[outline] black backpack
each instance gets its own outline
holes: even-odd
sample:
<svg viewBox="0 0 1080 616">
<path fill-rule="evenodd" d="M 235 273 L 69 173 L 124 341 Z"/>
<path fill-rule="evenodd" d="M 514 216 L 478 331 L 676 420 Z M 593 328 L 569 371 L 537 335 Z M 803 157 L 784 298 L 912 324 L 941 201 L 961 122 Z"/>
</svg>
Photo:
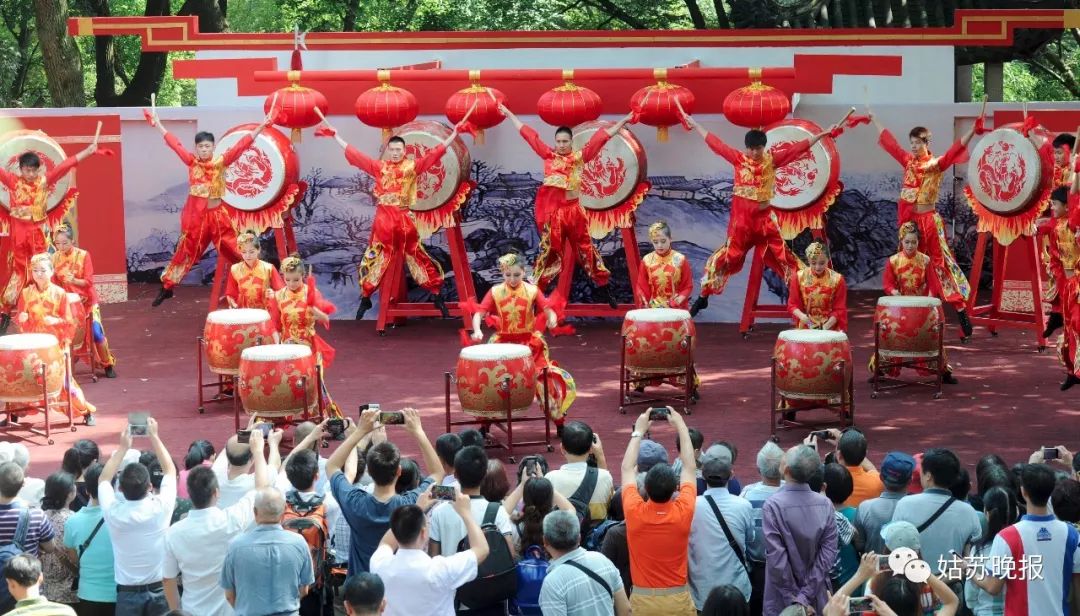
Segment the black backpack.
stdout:
<svg viewBox="0 0 1080 616">
<path fill-rule="evenodd" d="M 18 520 L 15 532 L 11 541 L 0 546 L 0 573 L 4 570 L 11 559 L 25 551 L 24 546 L 29 529 L 30 517 L 30 511 L 24 507 L 20 507 Z M 0 613 L 6 613 L 14 608 L 15 601 L 8 589 L 7 585 L 3 584 L 0 588 Z"/>
<path fill-rule="evenodd" d="M 456 602 L 472 609 L 483 608 L 507 601 L 515 597 L 517 590 L 517 571 L 514 557 L 506 541 L 505 537 L 495 524 L 496 517 L 501 504 L 497 502 L 488 503 L 481 525 L 489 550 L 489 555 L 478 567 L 477 577 L 457 589 Z M 467 536 L 458 543 L 457 552 L 462 552 L 471 549 Z"/>
<path fill-rule="evenodd" d="M 581 483 L 575 491 L 568 499 L 575 509 L 580 523 L 580 542 L 583 546 L 588 537 L 593 525 L 591 517 L 590 504 L 598 479 L 599 470 L 592 466 L 587 466 Z"/>
</svg>

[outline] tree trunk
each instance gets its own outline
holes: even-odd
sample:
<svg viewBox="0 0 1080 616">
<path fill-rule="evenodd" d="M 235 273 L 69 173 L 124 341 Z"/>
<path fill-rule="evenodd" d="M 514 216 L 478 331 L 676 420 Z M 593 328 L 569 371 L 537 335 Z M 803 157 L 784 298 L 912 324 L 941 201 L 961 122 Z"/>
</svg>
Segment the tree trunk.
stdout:
<svg viewBox="0 0 1080 616">
<path fill-rule="evenodd" d="M 697 0 L 683 0 L 686 6 L 695 29 L 706 29 L 707 25 L 703 14 Z"/>
<path fill-rule="evenodd" d="M 164 77 L 167 64 L 168 55 L 164 53 L 141 52 L 137 66 L 129 84 L 124 89 L 122 93 L 117 94 L 117 77 L 115 48 L 111 36 L 97 36 L 95 40 L 95 61 L 97 82 L 95 88 L 95 101 L 99 107 L 124 106 L 149 106 L 151 95 L 159 90 Z M 145 17 L 170 16 L 170 0 L 146 0 Z M 94 16 L 111 16 L 108 0 L 88 0 L 88 5 Z"/>
<path fill-rule="evenodd" d="M 722 0 L 713 0 L 714 9 L 717 17 L 717 24 L 720 29 L 730 29 L 731 26 L 726 9 Z"/>
<path fill-rule="evenodd" d="M 68 11 L 66 0 L 34 0 L 34 8 L 37 32 L 37 37 L 41 44 L 43 63 L 53 107 L 84 107 L 86 104 L 80 52 L 73 39 L 67 34 L 66 26 Z"/>
<path fill-rule="evenodd" d="M 356 30 L 356 21 L 359 5 L 359 0 L 347 0 L 344 13 L 342 31 L 347 32 L 351 32 Z"/>
<path fill-rule="evenodd" d="M 193 15 L 198 17 L 199 31 L 203 33 L 219 33 L 227 30 L 228 26 L 225 16 L 225 10 L 226 0 L 186 0 L 176 13 L 183 16 Z"/>
<path fill-rule="evenodd" d="M 605 14 L 621 21 L 633 29 L 648 29 L 647 24 L 633 15 L 624 10 L 611 0 L 590 0 L 588 3 Z"/>
</svg>

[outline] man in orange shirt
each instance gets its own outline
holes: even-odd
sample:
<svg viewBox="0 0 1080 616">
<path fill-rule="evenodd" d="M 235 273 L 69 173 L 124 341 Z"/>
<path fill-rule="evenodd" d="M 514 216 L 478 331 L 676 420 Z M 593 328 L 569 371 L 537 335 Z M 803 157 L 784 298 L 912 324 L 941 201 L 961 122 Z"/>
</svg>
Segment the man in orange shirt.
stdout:
<svg viewBox="0 0 1080 616">
<path fill-rule="evenodd" d="M 696 487 L 694 449 L 687 427 L 682 417 L 670 407 L 646 410 L 637 420 L 622 463 L 622 497 L 630 556 L 631 575 L 634 585 L 630 600 L 632 610 L 635 614 L 674 616 L 696 616 L 688 584 L 688 546 L 696 499 Z M 662 416 L 677 430 L 680 445 L 681 473 L 677 476 L 670 465 L 663 463 L 656 464 L 645 474 L 644 487 L 648 500 L 643 499 L 637 488 L 637 461 L 643 435 L 649 430 L 652 418 Z"/>
<path fill-rule="evenodd" d="M 828 430 L 830 440 L 837 443 L 835 452 L 836 462 L 844 465 L 851 474 L 854 488 L 850 497 L 844 502 L 845 506 L 858 507 L 863 501 L 878 497 L 885 489 L 879 473 L 871 462 L 866 458 L 868 446 L 866 435 L 856 428 L 849 428 L 842 432 L 836 428 Z"/>
</svg>

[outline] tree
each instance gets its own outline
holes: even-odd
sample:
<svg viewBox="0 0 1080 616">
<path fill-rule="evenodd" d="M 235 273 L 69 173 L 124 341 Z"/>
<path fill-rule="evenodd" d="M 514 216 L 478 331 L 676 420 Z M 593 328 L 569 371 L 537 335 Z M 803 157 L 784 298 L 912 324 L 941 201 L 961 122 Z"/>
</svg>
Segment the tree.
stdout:
<svg viewBox="0 0 1080 616">
<path fill-rule="evenodd" d="M 37 29 L 37 37 L 40 42 L 44 68 L 53 106 L 62 107 L 83 107 L 86 103 L 80 52 L 73 39 L 66 31 L 68 8 L 66 0 L 34 0 L 33 4 Z"/>
</svg>

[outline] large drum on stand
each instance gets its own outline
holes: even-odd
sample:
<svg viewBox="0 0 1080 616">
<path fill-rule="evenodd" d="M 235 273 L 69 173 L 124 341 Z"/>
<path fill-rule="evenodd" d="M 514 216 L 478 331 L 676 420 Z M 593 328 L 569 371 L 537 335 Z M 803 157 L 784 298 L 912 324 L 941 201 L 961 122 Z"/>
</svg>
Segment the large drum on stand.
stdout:
<svg viewBox="0 0 1080 616">
<path fill-rule="evenodd" d="M 828 136 L 821 139 L 806 152 L 791 162 L 776 170 L 775 191 L 771 204 L 778 220 L 784 239 L 790 240 L 806 229 L 822 229 L 824 225 L 824 215 L 844 187 L 840 181 L 840 157 L 834 139 Z M 800 119 L 786 119 L 769 127 L 766 132 L 770 150 L 783 145 L 811 139 L 823 129 L 811 121 Z"/>
<path fill-rule="evenodd" d="M 299 162 L 298 157 L 288 137 L 275 127 L 267 127 L 255 139 L 252 146 L 243 153 L 236 162 L 226 168 L 224 177 L 225 189 L 223 201 L 230 207 L 234 225 L 241 230 L 254 229 L 260 233 L 268 227 L 280 228 L 283 224 L 282 216 L 299 197 Z M 257 124 L 242 124 L 227 131 L 218 141 L 215 148 L 215 156 L 221 155 L 256 128 Z"/>
<path fill-rule="evenodd" d="M 507 403 L 513 416 L 524 413 L 531 405 L 535 394 L 536 376 L 531 350 L 527 345 L 494 343 L 469 346 L 461 350 L 456 368 L 457 394 L 462 409 L 465 413 L 481 419 L 498 419 L 506 417 Z"/>
<path fill-rule="evenodd" d="M 9 171 L 15 174 L 19 173 L 18 157 L 24 153 L 33 151 L 41 158 L 43 172 L 51 170 L 66 158 L 66 154 L 62 147 L 52 138 L 39 130 L 15 130 L 0 136 L 0 164 Z M 60 204 L 69 191 L 75 184 L 75 170 L 58 179 L 46 199 L 46 208 L 50 210 Z M 0 190 L 0 206 L 10 210 L 10 196 L 8 190 Z"/>
<path fill-rule="evenodd" d="M 64 358 L 57 338 L 50 334 L 28 333 L 7 335 L 0 337 L 0 402 L 13 403 L 41 401 L 43 391 L 41 379 L 41 368 L 45 367 L 45 391 L 49 397 L 58 396 L 62 389 L 66 373 Z"/>
<path fill-rule="evenodd" d="M 465 203 L 472 185 L 470 178 L 472 161 L 469 150 L 459 137 L 451 141 L 440 161 L 417 178 L 417 198 L 411 208 L 420 238 L 426 238 L 440 228 L 453 223 L 453 214 Z M 406 141 L 406 157 L 419 159 L 451 135 L 453 129 L 437 121 L 412 121 L 394 130 L 394 134 Z"/>
<path fill-rule="evenodd" d="M 247 414 L 268 418 L 282 418 L 305 413 L 316 414 L 318 409 L 316 363 L 310 348 L 304 345 L 292 344 L 272 344 L 247 348 L 242 352 L 237 386 L 242 406 Z"/>
<path fill-rule="evenodd" d="M 843 332 L 822 330 L 803 330 L 793 329 L 780 332 L 774 349 L 775 371 L 775 385 L 777 392 L 785 398 L 793 400 L 840 400 L 846 394 L 852 374 L 852 355 L 847 335 Z"/>
<path fill-rule="evenodd" d="M 940 344 L 941 330 L 944 326 L 944 315 L 941 300 L 935 297 L 917 296 L 885 296 L 878 299 L 875 314 L 875 322 L 879 324 L 878 353 L 884 358 L 936 358 L 940 352 Z"/>
<path fill-rule="evenodd" d="M 208 366 L 213 373 L 225 375 L 238 375 L 242 354 L 248 348 L 272 341 L 274 331 L 268 311 L 260 309 L 226 309 L 210 312 L 207 316 L 203 335 Z"/>
<path fill-rule="evenodd" d="M 644 148 L 631 130 L 624 128 L 614 135 L 605 145 L 598 156 L 583 165 L 581 174 L 580 203 L 585 211 L 591 236 L 598 239 L 603 238 L 616 228 L 625 228 L 631 226 L 634 212 L 648 190 L 647 158 Z M 599 130 L 605 130 L 614 125 L 611 121 L 595 120 L 581 124 L 573 128 L 573 146 L 576 151 L 582 149 Z"/>
<path fill-rule="evenodd" d="M 622 331 L 625 347 L 625 367 L 637 373 L 670 373 L 685 370 L 692 353 L 692 346 L 696 331 L 695 326 L 688 311 L 679 309 L 663 308 L 630 310 L 625 316 Z"/>
</svg>

